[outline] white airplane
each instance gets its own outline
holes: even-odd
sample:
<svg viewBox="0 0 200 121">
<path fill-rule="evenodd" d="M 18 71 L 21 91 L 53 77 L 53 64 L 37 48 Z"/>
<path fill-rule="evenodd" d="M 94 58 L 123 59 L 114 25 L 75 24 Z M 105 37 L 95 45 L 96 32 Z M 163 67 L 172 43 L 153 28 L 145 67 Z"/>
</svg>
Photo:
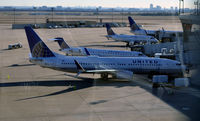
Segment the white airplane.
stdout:
<svg viewBox="0 0 200 121">
<path fill-rule="evenodd" d="M 109 39 L 110 38 L 111 38 L 116 41 L 125 42 L 127 43 L 127 46 L 132 46 L 136 44 L 137 43 L 157 43 L 158 41 L 157 39 L 151 36 L 143 35 L 127 35 L 119 34 L 121 35 L 114 33 L 114 32 L 108 23 L 107 25 L 106 23 L 107 34 L 109 34 L 105 36 Z"/>
<path fill-rule="evenodd" d="M 63 38 L 58 37 L 51 40 L 55 41 L 58 42 L 58 43 L 60 47 L 62 52 L 63 52 L 67 55 L 76 56 L 87 56 L 88 54 L 103 57 L 145 57 L 145 56 L 142 52 L 132 51 L 128 51 L 114 50 L 98 49 L 89 48 L 79 47 L 70 47 Z"/>
<path fill-rule="evenodd" d="M 128 18 L 130 26 L 130 30 L 131 28 L 130 32 L 134 33 L 136 35 L 147 35 L 155 37 L 160 40 L 163 38 L 170 38 L 171 34 L 176 34 L 174 33 L 180 32 L 182 31 L 165 31 L 162 27 L 162 30 L 149 30 L 141 29 L 132 18 L 132 17 L 129 16 Z M 172 35 L 174 36 L 176 35 Z"/>
<path fill-rule="evenodd" d="M 168 59 L 155 58 L 145 57 L 109 57 L 87 56 L 67 56 L 53 52 L 49 49 L 46 45 L 34 31 L 31 27 L 26 26 L 25 29 L 26 34 L 28 41 L 30 49 L 31 54 L 30 52 L 29 58 L 30 62 L 41 66 L 42 67 L 49 68 L 60 71 L 77 73 L 77 76 L 82 73 L 100 73 L 102 78 L 108 78 L 108 74 L 114 75 L 116 77 L 120 77 L 125 78 L 130 77 L 130 78 L 135 74 L 164 75 L 168 75 L 171 77 L 177 76 L 181 76 L 182 75 L 182 71 L 186 69 L 184 65 L 183 67 L 180 62 Z"/>
</svg>

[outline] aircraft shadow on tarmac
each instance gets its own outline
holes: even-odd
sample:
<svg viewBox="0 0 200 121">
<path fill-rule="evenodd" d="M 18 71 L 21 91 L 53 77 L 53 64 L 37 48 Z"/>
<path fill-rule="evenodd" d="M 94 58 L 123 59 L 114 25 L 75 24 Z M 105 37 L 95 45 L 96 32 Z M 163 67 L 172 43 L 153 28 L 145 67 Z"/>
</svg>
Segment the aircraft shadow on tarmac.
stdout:
<svg viewBox="0 0 200 121">
<path fill-rule="evenodd" d="M 33 66 L 37 64 L 13 64 L 9 66 L 6 67 L 20 67 L 29 66 Z"/>
<path fill-rule="evenodd" d="M 30 86 L 45 86 L 49 87 L 58 86 L 65 86 L 68 88 L 57 92 L 55 92 L 48 94 L 37 96 L 31 97 L 15 100 L 16 101 L 28 100 L 31 99 L 45 97 L 51 96 L 58 95 L 65 93 L 71 92 L 72 91 L 76 91 L 82 89 L 88 88 L 94 86 L 114 86 L 119 88 L 122 87 L 126 86 L 135 85 L 129 81 L 119 81 L 121 80 L 116 81 L 111 79 L 109 80 L 95 79 L 83 77 L 78 76 L 80 77 L 77 78 L 81 80 L 53 80 L 35 81 L 30 81 L 20 82 L 16 82 L 0 83 L 0 88 L 5 87 L 15 87 L 19 86 L 23 87 Z M 74 75 L 70 74 L 63 74 L 70 77 L 75 77 Z M 94 103 L 96 102 L 92 103 L 90 104 L 95 104 L 98 102 Z M 101 101 L 101 103 L 104 102 L 106 101 Z"/>
<path fill-rule="evenodd" d="M 191 120 L 199 120 L 200 116 L 196 114 L 200 109 L 200 103 L 199 105 L 200 98 L 196 96 L 191 93 L 181 92 L 177 91 L 175 94 L 171 95 L 164 93 L 161 96 L 158 92 L 163 90 L 159 89 L 153 90 L 150 86 L 144 85 L 141 83 L 137 81 L 124 81 L 120 80 L 114 81 L 116 80 L 109 80 L 93 79 L 82 77 L 78 78 L 82 80 L 52 80 L 36 81 L 18 82 L 0 83 L 0 88 L 5 87 L 10 87 L 23 86 L 21 87 L 30 86 L 45 86 L 49 87 L 58 86 L 66 86 L 66 89 L 47 94 L 43 95 L 35 96 L 16 100 L 14 101 L 19 101 L 28 100 L 32 99 L 45 97 L 58 95 L 66 93 L 83 89 L 95 86 L 110 86 L 118 88 L 128 86 L 138 86 L 144 89 L 158 98 L 162 100 L 169 105 L 173 107 L 177 110 L 188 116 Z M 100 103 L 104 103 L 115 99 L 110 99 L 112 100 L 99 100 L 92 102 L 88 103 L 91 105 L 95 105 Z M 124 98 L 123 96 L 121 97 L 117 97 L 116 99 L 120 98 Z M 71 74 L 67 74 L 68 77 Z M 133 94 L 129 95 L 132 96 Z"/>
<path fill-rule="evenodd" d="M 73 80 L 54 80 L 46 81 L 48 80 L 40 81 L 35 81 L 19 82 L 2 83 L 0 83 L 0 87 L 13 87 L 20 86 L 24 87 L 29 86 L 45 86 L 49 87 L 58 86 L 66 86 L 67 88 L 67 89 L 56 92 L 51 93 L 49 94 L 37 96 L 25 98 L 23 99 L 19 99 L 15 101 L 19 101 L 31 99 L 44 97 L 57 95 L 73 91 L 82 89 L 87 88 L 93 86 L 93 82 L 92 78 L 91 80 L 86 79 L 88 80 L 75 81 Z"/>
<path fill-rule="evenodd" d="M 8 48 L 4 49 L 2 49 L 1 48 L 0 53 L 2 53 L 6 51 L 10 51 L 10 49 L 6 49 Z"/>
<path fill-rule="evenodd" d="M 83 47 L 123 47 L 123 48 L 128 46 L 124 45 L 103 45 L 96 44 L 92 45 L 87 45 Z"/>
<path fill-rule="evenodd" d="M 97 42 L 92 42 L 95 43 L 107 43 L 116 42 L 114 39 L 113 41 L 109 41 Z"/>
<path fill-rule="evenodd" d="M 6 48 L 5 49 L 1 49 L 0 51 L 6 51 L 11 49 Z"/>
<path fill-rule="evenodd" d="M 29 100 L 30 99 L 38 98 L 51 96 L 58 95 L 65 93 L 66 93 L 83 89 L 88 88 L 94 86 L 105 86 L 107 84 L 110 86 L 115 86 L 119 87 L 126 86 L 130 85 L 126 82 L 121 82 L 119 83 L 124 83 L 123 85 L 118 83 L 110 82 L 108 81 L 106 84 L 106 81 L 104 80 L 98 80 L 90 79 L 86 78 L 88 79 L 76 80 L 77 81 L 71 80 L 51 80 L 37 81 L 19 82 L 1 83 L 0 82 L 0 87 L 10 87 L 23 86 L 21 87 L 30 86 L 45 86 L 49 87 L 58 86 L 65 86 L 68 88 L 60 91 L 59 91 L 48 94 L 37 96 L 30 97 L 16 100 L 15 101 Z M 96 102 L 92 103 L 90 104 L 95 104 L 98 102 L 94 103 Z M 102 103 L 106 101 L 101 102 Z M 97 81 L 99 82 L 94 82 Z"/>
</svg>

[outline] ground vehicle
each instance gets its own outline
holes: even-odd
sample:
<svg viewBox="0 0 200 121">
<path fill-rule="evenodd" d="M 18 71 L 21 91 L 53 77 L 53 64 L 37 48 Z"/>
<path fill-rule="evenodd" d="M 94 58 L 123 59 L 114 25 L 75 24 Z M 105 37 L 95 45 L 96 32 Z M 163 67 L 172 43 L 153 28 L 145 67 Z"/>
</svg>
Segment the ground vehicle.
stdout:
<svg viewBox="0 0 200 121">
<path fill-rule="evenodd" d="M 22 44 L 20 43 L 17 43 L 13 44 L 9 44 L 8 47 L 9 50 L 13 49 L 22 48 Z"/>
</svg>

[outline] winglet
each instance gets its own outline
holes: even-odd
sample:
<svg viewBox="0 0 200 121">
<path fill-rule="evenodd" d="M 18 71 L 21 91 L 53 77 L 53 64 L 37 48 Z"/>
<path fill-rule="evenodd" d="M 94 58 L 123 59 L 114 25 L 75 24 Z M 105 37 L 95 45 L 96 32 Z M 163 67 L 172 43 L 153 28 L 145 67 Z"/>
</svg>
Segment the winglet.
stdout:
<svg viewBox="0 0 200 121">
<path fill-rule="evenodd" d="M 90 54 L 88 50 L 86 49 L 88 48 L 84 48 L 85 51 L 88 56 L 90 56 Z"/>
<path fill-rule="evenodd" d="M 132 31 L 139 30 L 140 30 L 139 26 L 138 26 L 134 20 L 133 21 L 132 17 L 129 16 L 128 18 L 130 26 L 130 28 Z"/>
</svg>

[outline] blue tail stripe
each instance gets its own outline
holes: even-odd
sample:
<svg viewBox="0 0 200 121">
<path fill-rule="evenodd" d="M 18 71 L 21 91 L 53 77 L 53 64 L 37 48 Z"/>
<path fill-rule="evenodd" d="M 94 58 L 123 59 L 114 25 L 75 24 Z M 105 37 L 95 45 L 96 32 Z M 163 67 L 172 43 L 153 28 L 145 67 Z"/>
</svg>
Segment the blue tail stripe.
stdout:
<svg viewBox="0 0 200 121">
<path fill-rule="evenodd" d="M 36 44 L 41 41 L 42 41 L 36 33 L 35 35 L 35 33 L 32 29 L 31 27 L 27 26 L 25 28 L 24 26 L 26 34 L 28 41 L 31 53 L 33 49 L 35 44 Z"/>
<path fill-rule="evenodd" d="M 107 23 L 106 22 L 107 34 L 110 35 L 115 35 L 115 34 L 111 28 L 111 26 Z"/>
<path fill-rule="evenodd" d="M 128 19 L 131 27 L 134 23 L 135 23 L 133 19 L 129 16 Z"/>
<path fill-rule="evenodd" d="M 110 25 L 107 23 L 106 22 L 106 26 L 107 30 L 111 29 Z"/>
<path fill-rule="evenodd" d="M 25 28 L 24 26 L 25 30 L 28 41 L 31 53 L 32 53 L 32 57 L 55 57 L 55 56 L 52 52 L 45 44 L 35 32 L 30 26 L 25 26 Z"/>
<path fill-rule="evenodd" d="M 136 23 L 132 18 L 132 17 L 129 16 L 128 18 L 131 30 L 140 30 L 140 29 Z"/>
</svg>

